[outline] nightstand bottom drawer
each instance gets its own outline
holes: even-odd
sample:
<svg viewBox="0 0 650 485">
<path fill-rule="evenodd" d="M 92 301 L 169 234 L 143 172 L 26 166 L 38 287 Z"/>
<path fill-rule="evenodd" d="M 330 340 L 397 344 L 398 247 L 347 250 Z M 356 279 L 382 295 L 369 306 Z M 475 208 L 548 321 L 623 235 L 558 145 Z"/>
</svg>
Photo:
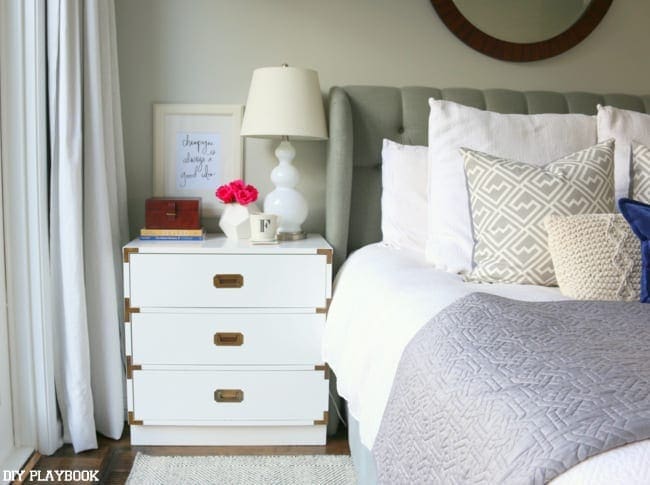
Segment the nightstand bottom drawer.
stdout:
<svg viewBox="0 0 650 485">
<path fill-rule="evenodd" d="M 324 377 L 324 372 L 312 370 L 275 371 L 210 371 L 177 371 L 139 370 L 133 373 L 133 418 L 145 425 L 238 425 L 245 424 L 268 425 L 308 425 L 322 420 L 328 404 L 328 382 Z"/>
</svg>

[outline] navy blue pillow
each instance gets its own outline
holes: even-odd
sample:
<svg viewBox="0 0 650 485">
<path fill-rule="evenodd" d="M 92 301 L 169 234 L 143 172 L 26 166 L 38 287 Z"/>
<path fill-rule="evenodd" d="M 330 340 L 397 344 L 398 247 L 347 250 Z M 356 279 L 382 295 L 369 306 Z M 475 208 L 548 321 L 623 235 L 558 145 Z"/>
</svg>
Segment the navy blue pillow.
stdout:
<svg viewBox="0 0 650 485">
<path fill-rule="evenodd" d="M 642 260 L 640 301 L 644 303 L 650 303 L 649 287 L 650 277 L 650 205 L 630 199 L 623 198 L 618 201 L 619 208 L 622 214 L 628 222 L 632 230 L 641 241 L 641 252 Z"/>
</svg>

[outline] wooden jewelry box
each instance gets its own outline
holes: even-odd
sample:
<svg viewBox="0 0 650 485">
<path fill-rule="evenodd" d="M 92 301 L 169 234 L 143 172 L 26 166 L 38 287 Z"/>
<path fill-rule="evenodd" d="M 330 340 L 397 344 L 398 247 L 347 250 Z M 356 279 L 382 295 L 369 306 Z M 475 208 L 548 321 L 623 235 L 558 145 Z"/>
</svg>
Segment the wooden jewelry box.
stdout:
<svg viewBox="0 0 650 485">
<path fill-rule="evenodd" d="M 148 229 L 201 229 L 201 224 L 200 218 L 201 210 L 201 198 L 170 198 L 154 197 L 146 200 L 145 207 L 145 227 Z"/>
</svg>

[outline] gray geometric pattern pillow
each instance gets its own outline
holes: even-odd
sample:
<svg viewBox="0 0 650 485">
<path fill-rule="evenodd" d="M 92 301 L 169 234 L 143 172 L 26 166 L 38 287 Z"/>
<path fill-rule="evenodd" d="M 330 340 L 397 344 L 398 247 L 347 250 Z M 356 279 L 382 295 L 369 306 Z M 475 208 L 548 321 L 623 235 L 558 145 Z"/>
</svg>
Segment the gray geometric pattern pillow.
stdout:
<svg viewBox="0 0 650 485">
<path fill-rule="evenodd" d="M 650 148 L 636 142 L 632 142 L 632 158 L 631 197 L 636 200 L 646 203 L 650 203 Z"/>
<path fill-rule="evenodd" d="M 547 215 L 568 215 L 598 213 L 610 213 L 614 211 L 613 140 L 608 140 L 540 167 L 521 162 L 501 158 L 461 147 L 469 191 L 475 243 L 474 252 L 474 268 L 466 278 L 470 281 L 529 284 L 552 286 L 557 285 L 551 257 L 548 247 L 546 230 L 543 221 Z"/>
</svg>

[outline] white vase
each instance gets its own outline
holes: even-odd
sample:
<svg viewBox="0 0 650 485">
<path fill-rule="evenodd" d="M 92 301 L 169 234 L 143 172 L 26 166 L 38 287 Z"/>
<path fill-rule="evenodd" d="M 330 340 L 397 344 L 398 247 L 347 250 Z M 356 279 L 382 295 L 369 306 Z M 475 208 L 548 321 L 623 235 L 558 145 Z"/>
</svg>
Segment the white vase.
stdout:
<svg viewBox="0 0 650 485">
<path fill-rule="evenodd" d="M 236 203 L 226 204 L 226 206 L 219 221 L 219 226 L 228 239 L 238 240 L 250 238 L 250 225 L 249 220 L 250 214 L 260 212 L 255 204 L 249 204 L 245 206 Z"/>
</svg>

